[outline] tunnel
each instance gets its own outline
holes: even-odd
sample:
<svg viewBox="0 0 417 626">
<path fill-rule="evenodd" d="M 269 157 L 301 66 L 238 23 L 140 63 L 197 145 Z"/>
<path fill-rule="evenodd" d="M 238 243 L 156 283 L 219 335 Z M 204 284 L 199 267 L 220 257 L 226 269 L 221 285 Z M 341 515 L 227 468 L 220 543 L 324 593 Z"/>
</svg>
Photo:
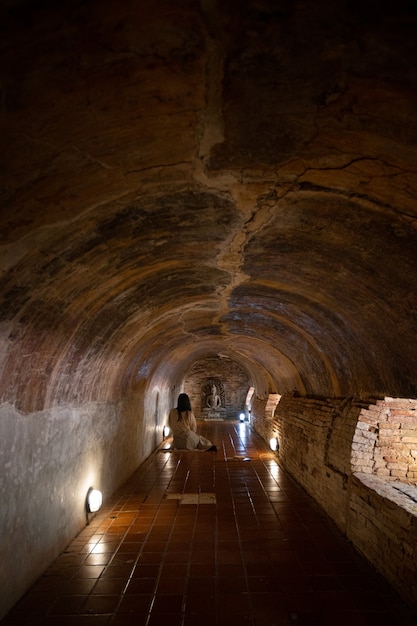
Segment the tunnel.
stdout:
<svg viewBox="0 0 417 626">
<path fill-rule="evenodd" d="M 189 393 L 198 419 L 204 418 L 203 388 L 212 380 L 222 389 L 225 422 L 240 415 L 265 442 L 277 438 L 279 464 L 309 493 L 353 544 L 413 607 L 417 607 L 417 108 L 416 9 L 413 2 L 273 0 L 179 0 L 101 0 L 3 0 L 1 11 L 1 129 L 0 292 L 1 340 L 0 408 L 1 512 L 0 619 L 85 525 L 85 496 L 91 486 L 101 489 L 104 502 L 163 442 L 168 413 L 182 391 Z"/>
</svg>

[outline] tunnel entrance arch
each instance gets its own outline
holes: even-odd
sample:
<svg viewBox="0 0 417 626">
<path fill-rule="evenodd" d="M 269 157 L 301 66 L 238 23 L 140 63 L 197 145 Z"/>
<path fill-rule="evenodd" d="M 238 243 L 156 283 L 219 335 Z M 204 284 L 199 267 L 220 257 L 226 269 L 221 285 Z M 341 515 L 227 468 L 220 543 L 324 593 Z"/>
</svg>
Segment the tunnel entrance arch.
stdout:
<svg viewBox="0 0 417 626">
<path fill-rule="evenodd" d="M 196 417 L 202 419 L 207 418 L 210 413 L 218 413 L 217 417 L 224 419 L 237 419 L 240 412 L 244 410 L 247 392 L 251 384 L 250 376 L 243 366 L 232 359 L 218 356 L 210 356 L 196 360 L 185 373 L 183 385 L 184 390 L 190 397 Z M 207 399 L 211 396 L 213 386 L 217 387 L 216 392 L 219 397 L 219 404 L 217 408 L 208 406 Z"/>
</svg>

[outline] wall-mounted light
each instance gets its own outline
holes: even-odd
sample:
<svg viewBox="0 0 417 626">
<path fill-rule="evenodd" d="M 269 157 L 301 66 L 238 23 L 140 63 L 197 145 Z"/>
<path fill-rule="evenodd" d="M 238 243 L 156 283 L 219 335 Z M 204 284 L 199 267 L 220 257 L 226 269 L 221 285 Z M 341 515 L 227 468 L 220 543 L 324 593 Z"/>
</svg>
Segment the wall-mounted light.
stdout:
<svg viewBox="0 0 417 626">
<path fill-rule="evenodd" d="M 86 502 L 87 513 L 93 513 L 97 512 L 101 508 L 102 502 L 102 493 L 98 490 L 91 487 L 88 492 Z"/>
<path fill-rule="evenodd" d="M 163 430 L 163 434 L 164 438 L 168 437 L 170 434 L 170 427 L 166 425 L 167 426 L 164 426 Z"/>
<path fill-rule="evenodd" d="M 278 440 L 276 437 L 272 437 L 269 442 L 270 448 L 274 452 L 278 450 Z"/>
<path fill-rule="evenodd" d="M 242 412 L 239 414 L 239 418 L 240 422 L 244 422 L 245 420 L 245 413 Z"/>
</svg>

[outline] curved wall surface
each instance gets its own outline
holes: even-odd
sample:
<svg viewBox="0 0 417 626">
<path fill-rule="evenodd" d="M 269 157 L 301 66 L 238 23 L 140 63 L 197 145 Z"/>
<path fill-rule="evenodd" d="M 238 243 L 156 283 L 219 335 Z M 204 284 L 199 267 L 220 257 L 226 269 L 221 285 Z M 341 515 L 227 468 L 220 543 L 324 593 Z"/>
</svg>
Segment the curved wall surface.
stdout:
<svg viewBox="0 0 417 626">
<path fill-rule="evenodd" d="M 0 573 L 1 606 L 4 612 L 84 524 L 82 502 L 91 482 L 109 495 L 160 442 L 166 415 L 195 364 L 221 357 L 245 371 L 256 398 L 264 400 L 271 394 L 336 398 L 417 397 L 415 333 L 417 325 L 417 210 L 416 11 L 407 1 L 386 7 L 379 3 L 265 2 L 170 2 L 96 0 L 28 3 L 21 0 L 4 1 L 0 26 L 2 54 L 0 236 L 0 460 L 5 469 L 0 482 L 2 537 L 25 537 L 18 554 L 8 556 Z M 44 537 L 37 534 L 44 515 L 48 521 Z M 21 567 L 30 548 L 32 568 Z M 30 484 L 30 499 L 22 497 Z"/>
</svg>

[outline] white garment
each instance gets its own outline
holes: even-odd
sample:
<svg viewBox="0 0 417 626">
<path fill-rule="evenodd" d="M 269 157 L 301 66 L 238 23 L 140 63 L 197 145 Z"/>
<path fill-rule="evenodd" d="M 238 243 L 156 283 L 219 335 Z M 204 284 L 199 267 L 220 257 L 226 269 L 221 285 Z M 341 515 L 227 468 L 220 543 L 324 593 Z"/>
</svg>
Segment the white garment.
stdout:
<svg viewBox="0 0 417 626">
<path fill-rule="evenodd" d="M 178 420 L 178 412 L 176 408 L 172 408 L 169 414 L 169 425 L 173 434 L 174 448 L 178 449 L 195 450 L 193 449 L 207 450 L 213 446 L 212 442 L 197 433 L 197 423 L 194 414 L 190 411 L 181 412 L 181 421 Z"/>
</svg>

